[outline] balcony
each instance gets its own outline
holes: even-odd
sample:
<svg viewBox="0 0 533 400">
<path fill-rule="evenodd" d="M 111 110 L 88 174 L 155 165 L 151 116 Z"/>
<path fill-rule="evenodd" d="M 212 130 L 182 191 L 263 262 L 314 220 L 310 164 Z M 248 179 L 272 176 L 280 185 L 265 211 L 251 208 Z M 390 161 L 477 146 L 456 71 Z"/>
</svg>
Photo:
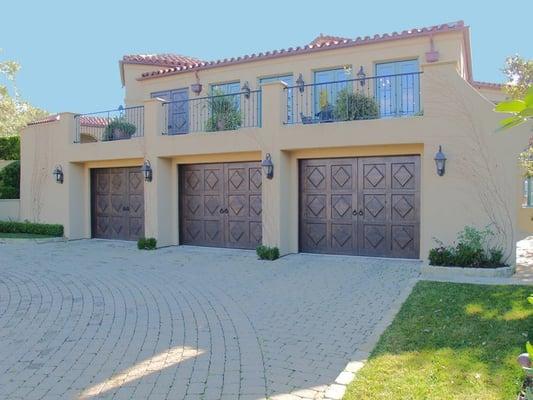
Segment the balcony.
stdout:
<svg viewBox="0 0 533 400">
<path fill-rule="evenodd" d="M 144 106 L 122 108 L 121 106 L 117 109 L 77 115 L 74 117 L 75 123 L 75 134 L 74 143 L 106 142 L 129 139 L 144 136 Z"/>
<path fill-rule="evenodd" d="M 219 94 L 211 96 L 195 98 L 187 98 L 163 103 L 164 112 L 163 135 L 180 135 L 198 132 L 211 132 L 237 130 L 243 128 L 261 127 L 261 90 L 252 90 L 231 94 Z"/>
<path fill-rule="evenodd" d="M 360 120 L 404 117 L 422 115 L 420 95 L 420 72 L 409 73 L 352 79 L 310 84 L 301 84 L 285 88 L 286 113 L 284 119 L 284 124 L 313 124 Z"/>
</svg>

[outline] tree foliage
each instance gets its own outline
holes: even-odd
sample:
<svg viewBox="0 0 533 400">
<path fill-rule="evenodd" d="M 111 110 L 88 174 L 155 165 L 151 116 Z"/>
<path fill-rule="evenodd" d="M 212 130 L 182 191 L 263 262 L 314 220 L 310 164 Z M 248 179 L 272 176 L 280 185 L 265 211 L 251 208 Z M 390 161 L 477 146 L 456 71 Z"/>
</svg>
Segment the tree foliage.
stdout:
<svg viewBox="0 0 533 400">
<path fill-rule="evenodd" d="M 507 58 L 503 70 L 502 70 L 507 77 L 509 83 L 505 86 L 505 90 L 511 99 L 521 99 L 525 97 L 528 89 L 533 83 L 533 60 L 528 60 L 517 55 Z"/>
<path fill-rule="evenodd" d="M 40 109 L 34 107 L 29 103 L 21 98 L 16 85 L 16 77 L 21 67 L 17 62 L 9 60 L 0 61 L 0 136 L 5 136 L 18 135 L 23 127 L 29 122 L 45 117 L 48 113 Z"/>
<path fill-rule="evenodd" d="M 494 110 L 497 112 L 512 114 L 512 116 L 503 119 L 500 122 L 502 129 L 508 129 L 533 119 L 533 85 L 530 85 L 527 89 L 523 98 L 524 99 L 514 99 L 501 102 L 497 104 Z"/>
<path fill-rule="evenodd" d="M 18 199 L 20 194 L 20 161 L 15 161 L 4 167 L 0 172 L 0 199 Z"/>
</svg>

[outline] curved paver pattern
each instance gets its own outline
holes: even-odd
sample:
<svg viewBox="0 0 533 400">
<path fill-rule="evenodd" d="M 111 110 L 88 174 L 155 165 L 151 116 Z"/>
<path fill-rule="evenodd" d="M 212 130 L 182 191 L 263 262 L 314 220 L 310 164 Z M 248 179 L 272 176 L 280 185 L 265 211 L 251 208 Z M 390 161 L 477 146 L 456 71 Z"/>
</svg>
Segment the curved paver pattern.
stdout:
<svg viewBox="0 0 533 400">
<path fill-rule="evenodd" d="M 48 243 L 18 242 L 0 243 L 0 399 L 63 399 L 67 398 L 130 399 L 206 399 L 323 398 L 326 386 L 332 383 L 356 351 L 372 334 L 381 317 L 418 273 L 418 265 L 414 262 L 329 256 L 291 255 L 272 263 L 258 261 L 252 252 L 184 247 L 165 248 L 152 253 L 137 251 L 133 243 L 92 240 Z"/>
</svg>

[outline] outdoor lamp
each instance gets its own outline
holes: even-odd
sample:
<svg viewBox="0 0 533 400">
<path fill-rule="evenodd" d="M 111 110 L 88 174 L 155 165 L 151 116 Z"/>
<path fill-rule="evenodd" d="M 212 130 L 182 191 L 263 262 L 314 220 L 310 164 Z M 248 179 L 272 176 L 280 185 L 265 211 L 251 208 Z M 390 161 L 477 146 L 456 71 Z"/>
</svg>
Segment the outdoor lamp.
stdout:
<svg viewBox="0 0 533 400">
<path fill-rule="evenodd" d="M 62 184 L 64 180 L 64 176 L 63 171 L 61 165 L 57 164 L 53 171 L 54 178 L 55 176 L 56 183 Z"/>
<path fill-rule="evenodd" d="M 261 165 L 265 174 L 267 179 L 271 179 L 273 178 L 274 166 L 272 162 L 270 153 L 267 153 L 264 160 L 262 161 Z"/>
<path fill-rule="evenodd" d="M 305 85 L 302 74 L 300 72 L 298 79 L 297 78 L 296 83 L 301 94 L 302 93 L 303 93 L 305 89 L 304 85 Z"/>
<path fill-rule="evenodd" d="M 143 173 L 145 181 L 147 182 L 151 182 L 152 180 L 152 169 L 149 160 L 146 160 L 141 168 L 141 172 Z"/>
<path fill-rule="evenodd" d="M 435 160 L 437 171 L 438 176 L 443 176 L 445 172 L 446 157 L 442 151 L 442 147 L 443 146 L 439 145 L 439 149 L 435 156 L 434 160 Z"/>
<path fill-rule="evenodd" d="M 366 82 L 365 83 L 366 74 L 364 73 L 363 66 L 361 65 L 359 70 L 357 74 L 358 79 L 360 79 L 359 83 L 360 83 L 361 86 L 364 86 Z"/>
<path fill-rule="evenodd" d="M 250 97 L 251 90 L 247 81 L 243 84 L 243 85 L 241 89 L 244 94 L 245 98 L 247 99 L 251 98 Z"/>
</svg>

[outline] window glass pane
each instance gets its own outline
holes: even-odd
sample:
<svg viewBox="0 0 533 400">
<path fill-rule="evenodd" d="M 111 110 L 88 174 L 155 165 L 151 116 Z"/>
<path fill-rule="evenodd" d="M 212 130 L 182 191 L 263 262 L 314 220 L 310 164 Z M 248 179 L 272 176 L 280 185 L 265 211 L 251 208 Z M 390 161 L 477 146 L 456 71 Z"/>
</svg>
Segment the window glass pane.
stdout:
<svg viewBox="0 0 533 400">
<path fill-rule="evenodd" d="M 314 78 L 313 103 L 315 116 L 319 116 L 321 120 L 327 120 L 332 118 L 332 111 L 336 101 L 339 92 L 353 83 L 346 81 L 352 78 L 349 70 L 342 68 L 329 70 L 317 71 L 314 74 Z"/>
<path fill-rule="evenodd" d="M 381 117 L 413 115 L 420 111 L 419 89 L 418 60 L 409 60 L 405 61 L 377 64 L 376 67 L 376 95 L 380 110 Z M 383 78 L 378 77 L 383 76 Z"/>
<path fill-rule="evenodd" d="M 220 84 L 214 84 L 210 85 L 210 89 L 211 95 L 227 95 L 236 94 L 241 92 L 240 84 L 239 80 L 235 82 L 226 83 Z M 240 111 L 240 95 L 236 95 L 234 96 L 227 96 L 231 98 L 234 105 Z"/>
</svg>

